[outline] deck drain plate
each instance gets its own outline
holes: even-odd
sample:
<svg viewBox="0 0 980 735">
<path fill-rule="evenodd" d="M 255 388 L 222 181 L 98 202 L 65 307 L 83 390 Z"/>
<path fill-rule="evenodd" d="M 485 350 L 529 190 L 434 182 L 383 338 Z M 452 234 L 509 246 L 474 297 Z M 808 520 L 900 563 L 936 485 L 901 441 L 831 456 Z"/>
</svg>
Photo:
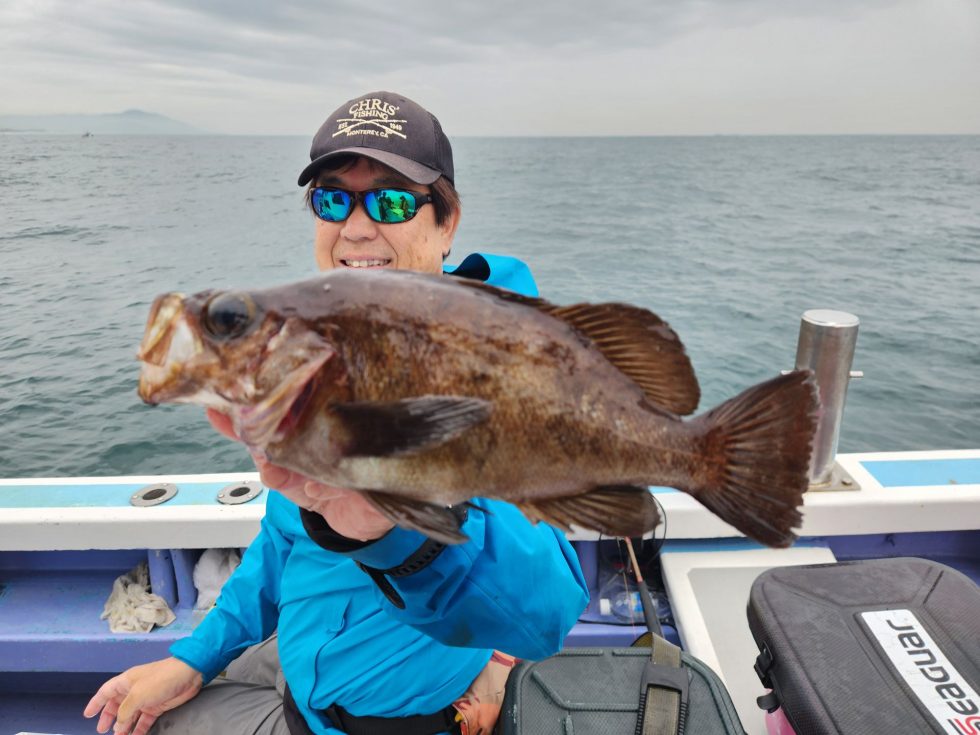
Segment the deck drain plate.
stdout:
<svg viewBox="0 0 980 735">
<path fill-rule="evenodd" d="M 134 506 L 143 507 L 155 506 L 166 502 L 173 498 L 178 492 L 176 485 L 169 483 L 158 483 L 151 485 L 145 486 L 134 493 L 130 499 L 130 504 Z"/>
<path fill-rule="evenodd" d="M 218 502 L 228 505 L 233 505 L 242 504 L 248 502 L 261 494 L 263 489 L 261 484 L 257 482 L 244 482 L 229 485 L 221 489 L 217 496 Z"/>
</svg>

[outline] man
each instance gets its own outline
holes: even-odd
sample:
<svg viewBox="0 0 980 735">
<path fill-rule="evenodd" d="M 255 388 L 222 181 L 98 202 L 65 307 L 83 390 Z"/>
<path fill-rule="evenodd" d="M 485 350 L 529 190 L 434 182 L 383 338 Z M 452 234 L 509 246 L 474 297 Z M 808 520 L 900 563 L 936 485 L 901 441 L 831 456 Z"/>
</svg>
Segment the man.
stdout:
<svg viewBox="0 0 980 735">
<path fill-rule="evenodd" d="M 576 556 L 561 534 L 545 524 L 531 525 L 516 508 L 500 501 L 473 499 L 477 509 L 456 512 L 469 543 L 447 547 L 393 524 L 356 492 L 326 486 L 256 458 L 264 484 L 271 488 L 262 527 L 213 608 L 192 635 L 171 646 L 171 658 L 132 668 L 105 683 L 84 710 L 87 717 L 101 713 L 98 730 L 144 734 L 160 719 L 153 732 L 319 735 L 335 732 L 416 735 L 444 732 L 489 733 L 499 711 L 502 689 L 514 657 L 541 658 L 555 653 L 589 599 Z M 441 273 L 461 216 L 450 145 L 436 118 L 408 98 L 379 91 L 348 101 L 331 115 L 313 138 L 310 163 L 299 175 L 315 217 L 314 253 L 318 268 L 392 268 Z M 465 274 L 534 295 L 533 281 L 519 262 L 494 256 L 470 256 L 461 267 Z M 209 418 L 218 430 L 234 438 L 228 418 L 210 411 Z"/>
</svg>

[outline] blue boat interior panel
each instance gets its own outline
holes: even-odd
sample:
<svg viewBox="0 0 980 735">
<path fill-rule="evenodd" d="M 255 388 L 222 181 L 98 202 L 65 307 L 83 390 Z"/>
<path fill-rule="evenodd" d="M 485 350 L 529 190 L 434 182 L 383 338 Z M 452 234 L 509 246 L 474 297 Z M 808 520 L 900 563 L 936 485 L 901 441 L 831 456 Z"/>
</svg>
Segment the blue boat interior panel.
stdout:
<svg viewBox="0 0 980 735">
<path fill-rule="evenodd" d="M 914 459 L 892 460 L 865 460 L 860 463 L 883 487 L 922 486 L 945 486 L 961 484 L 980 484 L 980 458 L 957 458 L 955 459 Z"/>
<path fill-rule="evenodd" d="M 148 484 L 83 484 L 10 485 L 0 486 L 0 508 L 117 507 L 129 507 L 131 496 L 139 490 L 149 486 Z M 157 507 L 216 505 L 219 491 L 233 483 L 225 482 L 188 482 L 175 484 L 178 490 L 176 496 L 156 506 L 150 506 L 148 510 Z M 247 503 L 264 503 L 267 493 L 263 492 Z"/>
</svg>

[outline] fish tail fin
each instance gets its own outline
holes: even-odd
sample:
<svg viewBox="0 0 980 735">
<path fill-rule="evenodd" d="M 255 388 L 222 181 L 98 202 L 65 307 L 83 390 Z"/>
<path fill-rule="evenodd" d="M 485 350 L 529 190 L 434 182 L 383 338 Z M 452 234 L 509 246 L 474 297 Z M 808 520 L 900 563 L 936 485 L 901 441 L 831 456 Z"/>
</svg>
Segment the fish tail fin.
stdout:
<svg viewBox="0 0 980 735">
<path fill-rule="evenodd" d="M 800 525 L 802 518 L 799 507 L 808 484 L 808 473 L 818 406 L 816 385 L 809 370 L 792 372 L 754 386 L 691 421 L 692 428 L 700 431 L 706 459 L 706 470 L 690 488 L 683 488 L 721 518 L 749 537 L 772 547 L 789 547 L 798 536 L 791 530 Z"/>
</svg>

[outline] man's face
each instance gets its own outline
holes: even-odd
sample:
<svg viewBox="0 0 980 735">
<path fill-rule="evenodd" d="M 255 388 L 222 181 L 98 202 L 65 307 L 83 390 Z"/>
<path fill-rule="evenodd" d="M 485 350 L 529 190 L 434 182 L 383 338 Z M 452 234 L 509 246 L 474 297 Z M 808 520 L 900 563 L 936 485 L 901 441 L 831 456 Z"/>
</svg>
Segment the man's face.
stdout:
<svg viewBox="0 0 980 735">
<path fill-rule="evenodd" d="M 458 212 L 451 214 L 442 225 L 436 223 L 434 207 L 430 202 L 419 208 L 415 217 L 406 222 L 391 224 L 378 223 L 370 219 L 359 202 L 347 220 L 340 222 L 328 222 L 316 217 L 314 245 L 316 262 L 321 270 L 336 268 L 393 268 L 441 274 L 444 255 L 448 254 L 458 223 Z M 413 183 L 394 171 L 370 159 L 359 157 L 353 166 L 341 171 L 322 174 L 316 180 L 319 186 L 335 187 L 352 192 L 360 192 L 383 187 L 396 187 L 420 193 L 430 193 L 430 187 Z"/>
</svg>

